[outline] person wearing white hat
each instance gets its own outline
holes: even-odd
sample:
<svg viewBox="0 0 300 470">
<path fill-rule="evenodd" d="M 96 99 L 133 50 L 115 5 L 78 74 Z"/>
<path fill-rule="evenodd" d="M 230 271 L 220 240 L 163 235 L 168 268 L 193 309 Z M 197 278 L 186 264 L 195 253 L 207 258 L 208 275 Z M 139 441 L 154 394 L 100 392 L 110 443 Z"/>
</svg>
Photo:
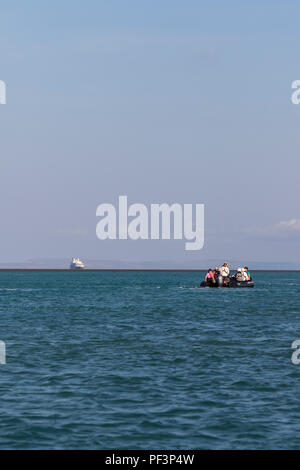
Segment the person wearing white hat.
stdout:
<svg viewBox="0 0 300 470">
<path fill-rule="evenodd" d="M 244 279 L 243 273 L 242 272 L 242 268 L 238 267 L 240 268 L 237 268 L 236 279 L 238 282 L 242 282 Z"/>
</svg>

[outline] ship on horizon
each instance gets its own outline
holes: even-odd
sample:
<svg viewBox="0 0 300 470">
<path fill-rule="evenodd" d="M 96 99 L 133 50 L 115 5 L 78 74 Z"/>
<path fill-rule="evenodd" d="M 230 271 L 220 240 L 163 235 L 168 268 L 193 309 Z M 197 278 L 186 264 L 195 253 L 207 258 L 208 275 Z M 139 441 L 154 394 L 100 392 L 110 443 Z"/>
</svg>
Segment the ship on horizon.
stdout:
<svg viewBox="0 0 300 470">
<path fill-rule="evenodd" d="M 71 264 L 70 265 L 70 269 L 73 270 L 83 270 L 85 267 L 84 263 L 77 257 L 78 258 L 72 258 Z"/>
</svg>

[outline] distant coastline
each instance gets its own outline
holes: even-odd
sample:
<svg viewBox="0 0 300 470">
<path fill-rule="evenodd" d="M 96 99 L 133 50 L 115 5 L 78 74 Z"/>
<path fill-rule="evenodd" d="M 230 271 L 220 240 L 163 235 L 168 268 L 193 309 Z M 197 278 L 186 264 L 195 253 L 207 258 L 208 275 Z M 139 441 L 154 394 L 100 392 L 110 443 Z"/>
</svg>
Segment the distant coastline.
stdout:
<svg viewBox="0 0 300 470">
<path fill-rule="evenodd" d="M 8 272 L 30 273 L 34 272 L 39 273 L 56 273 L 60 272 L 79 273 L 111 272 L 153 272 L 151 273 L 160 272 L 180 272 L 203 273 L 207 271 L 207 269 L 158 269 L 127 269 L 123 268 L 117 269 L 112 268 L 102 269 L 86 269 L 82 270 L 60 269 L 55 269 L 47 268 L 43 269 L 37 268 L 29 269 L 31 268 L 0 268 L 0 272 Z M 261 269 L 251 269 L 251 272 L 258 273 L 295 273 L 300 272 L 300 269 Z"/>
<path fill-rule="evenodd" d="M 178 271 L 187 272 L 207 271 L 207 269 L 223 265 L 224 259 L 220 258 L 188 257 L 184 259 L 177 259 L 140 260 L 100 259 L 95 259 L 80 255 L 80 260 L 85 264 L 85 271 L 90 272 L 153 272 L 157 271 L 174 272 Z M 19 271 L 27 272 L 32 271 L 41 272 L 45 271 L 54 272 L 58 272 L 69 271 L 70 265 L 71 257 L 61 258 L 57 257 L 55 258 L 36 258 L 24 260 L 6 261 L 0 260 L 0 272 Z M 280 261 L 269 261 L 263 260 L 259 261 L 251 259 L 242 259 L 238 257 L 226 259 L 229 264 L 231 271 L 240 266 L 249 266 L 251 272 L 258 271 L 265 272 L 295 272 L 300 271 L 300 262 Z"/>
</svg>

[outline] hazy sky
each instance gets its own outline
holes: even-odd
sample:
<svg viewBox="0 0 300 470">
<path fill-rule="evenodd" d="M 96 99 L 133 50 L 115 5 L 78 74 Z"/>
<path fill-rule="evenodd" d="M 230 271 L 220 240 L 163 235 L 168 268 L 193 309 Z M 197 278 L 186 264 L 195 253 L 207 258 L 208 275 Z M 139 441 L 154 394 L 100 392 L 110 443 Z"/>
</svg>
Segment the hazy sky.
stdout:
<svg viewBox="0 0 300 470">
<path fill-rule="evenodd" d="M 0 78 L 7 84 L 7 105 L 0 105 L 0 189 L 1 235 L 0 261 L 14 261 L 42 257 L 71 257 L 77 255 L 83 258 L 134 260 L 222 258 L 227 259 L 300 261 L 299 154 L 300 107 L 291 103 L 291 82 L 300 78 L 299 55 L 300 32 L 299 25 L 300 4 L 293 1 L 242 1 L 114 0 L 51 0 L 11 0 L 7 2 L 0 1 Z M 130 203 L 205 203 L 205 248 L 199 252 L 184 252 L 184 241 L 99 241 L 96 237 L 96 207 L 103 202 L 116 203 L 119 195 L 127 195 Z"/>
</svg>

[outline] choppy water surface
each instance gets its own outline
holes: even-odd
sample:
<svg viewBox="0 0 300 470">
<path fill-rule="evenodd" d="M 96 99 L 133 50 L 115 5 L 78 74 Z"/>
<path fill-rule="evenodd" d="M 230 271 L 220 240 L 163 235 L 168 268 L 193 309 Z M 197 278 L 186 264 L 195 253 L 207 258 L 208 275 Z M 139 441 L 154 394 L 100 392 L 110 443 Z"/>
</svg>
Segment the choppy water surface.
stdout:
<svg viewBox="0 0 300 470">
<path fill-rule="evenodd" d="M 291 343 L 300 337 L 300 273 L 255 274 L 256 289 L 199 289 L 200 275 L 192 273 L 0 273 L 0 339 L 6 342 L 8 364 L 0 366 L 0 448 L 21 449 L 38 448 L 75 449 L 82 448 L 129 449 L 204 449 L 271 448 L 275 449 L 300 448 L 300 367 L 291 363 Z"/>
</svg>

